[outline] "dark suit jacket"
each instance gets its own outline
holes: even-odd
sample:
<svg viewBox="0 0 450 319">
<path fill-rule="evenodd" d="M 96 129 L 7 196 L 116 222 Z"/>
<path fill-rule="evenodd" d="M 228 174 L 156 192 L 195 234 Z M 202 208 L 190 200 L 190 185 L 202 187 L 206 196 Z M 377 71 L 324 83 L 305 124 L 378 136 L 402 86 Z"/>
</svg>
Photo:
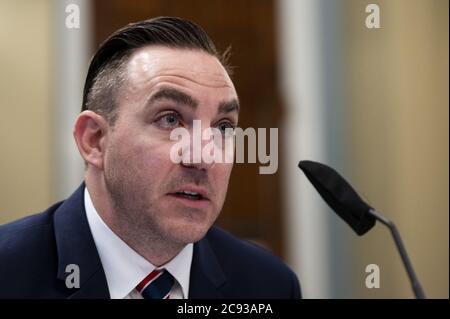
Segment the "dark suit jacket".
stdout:
<svg viewBox="0 0 450 319">
<path fill-rule="evenodd" d="M 110 297 L 104 272 L 88 223 L 84 207 L 84 183 L 65 201 L 55 204 L 42 213 L 30 216 L 8 224 L 0 226 L 0 298 L 106 298 Z M 189 292 L 189 298 L 300 298 L 300 287 L 296 275 L 278 259 L 261 248 L 238 239 L 216 227 L 212 227 L 205 237 L 194 245 Z M 77 264 L 80 270 L 80 288 L 66 288 L 65 279 L 70 273 L 65 273 L 68 264 Z"/>
</svg>

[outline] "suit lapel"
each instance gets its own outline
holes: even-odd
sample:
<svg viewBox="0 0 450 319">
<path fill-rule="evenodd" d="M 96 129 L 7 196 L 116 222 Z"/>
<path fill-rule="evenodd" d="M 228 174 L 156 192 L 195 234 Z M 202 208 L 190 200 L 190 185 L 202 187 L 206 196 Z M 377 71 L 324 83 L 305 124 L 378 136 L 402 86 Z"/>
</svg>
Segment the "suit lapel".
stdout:
<svg viewBox="0 0 450 319">
<path fill-rule="evenodd" d="M 226 282 L 226 278 L 218 261 L 212 249 L 211 249 L 207 236 L 195 244 L 194 245 L 194 250 L 190 278 L 189 299 L 197 299 L 202 298 L 211 299 L 224 298 L 221 292 L 221 288 Z"/>
<path fill-rule="evenodd" d="M 66 267 L 72 264 L 79 267 L 80 281 L 80 288 L 67 289 L 70 298 L 110 298 L 106 279 L 102 265 L 90 230 L 86 215 L 84 204 L 84 190 L 85 186 L 84 183 L 56 210 L 54 217 L 55 235 L 58 257 L 58 269 L 57 278 L 63 281 L 64 288 L 66 277 L 72 273 L 66 273 Z"/>
<path fill-rule="evenodd" d="M 85 185 L 84 183 L 55 211 L 54 220 L 56 241 L 58 257 L 58 276 L 65 288 L 65 279 L 71 273 L 66 273 L 66 267 L 71 264 L 78 265 L 80 272 L 80 289 L 72 289 L 66 288 L 69 298 L 110 298 L 106 278 L 88 223 L 84 205 L 84 191 Z M 226 284 L 226 277 L 208 241 L 208 235 L 194 245 L 190 277 L 189 299 L 205 298 L 209 299 L 224 298 L 221 289 Z"/>
</svg>

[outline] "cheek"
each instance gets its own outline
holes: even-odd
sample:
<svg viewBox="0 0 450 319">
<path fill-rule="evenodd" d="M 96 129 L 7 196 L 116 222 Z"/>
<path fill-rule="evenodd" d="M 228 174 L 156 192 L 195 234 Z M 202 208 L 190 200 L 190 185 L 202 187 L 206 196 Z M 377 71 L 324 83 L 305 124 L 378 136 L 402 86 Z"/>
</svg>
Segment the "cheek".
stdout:
<svg viewBox="0 0 450 319">
<path fill-rule="evenodd" d="M 141 176 L 147 178 L 151 175 L 150 177 L 155 177 L 168 169 L 173 165 L 170 159 L 170 150 L 171 144 L 166 142 L 137 135 L 133 135 L 124 135 L 118 138 L 112 143 L 111 148 L 110 157 L 114 157 L 113 161 L 127 171 L 132 170 L 133 175 L 137 177 Z"/>
<path fill-rule="evenodd" d="M 216 182 L 216 187 L 222 199 L 225 198 L 232 169 L 233 165 L 234 164 L 217 164 L 214 168 L 215 172 L 214 173 L 214 179 Z"/>
</svg>

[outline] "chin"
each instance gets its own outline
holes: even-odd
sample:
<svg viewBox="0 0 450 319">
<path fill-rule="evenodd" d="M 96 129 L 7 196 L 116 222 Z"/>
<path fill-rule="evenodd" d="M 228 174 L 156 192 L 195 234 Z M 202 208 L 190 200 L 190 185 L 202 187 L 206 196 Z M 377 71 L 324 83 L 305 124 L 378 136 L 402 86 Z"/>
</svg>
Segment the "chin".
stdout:
<svg viewBox="0 0 450 319">
<path fill-rule="evenodd" d="M 184 244 L 194 243 L 202 239 L 206 234 L 210 227 L 210 225 L 203 225 L 188 223 L 183 223 L 183 225 L 178 225 L 168 232 L 169 236 L 173 238 L 174 240 Z"/>
</svg>

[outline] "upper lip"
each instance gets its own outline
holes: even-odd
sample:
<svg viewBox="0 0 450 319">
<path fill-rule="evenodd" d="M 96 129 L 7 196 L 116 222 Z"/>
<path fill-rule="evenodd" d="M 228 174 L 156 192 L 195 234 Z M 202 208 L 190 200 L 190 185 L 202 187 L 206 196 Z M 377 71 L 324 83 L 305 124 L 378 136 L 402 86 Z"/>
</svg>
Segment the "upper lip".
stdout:
<svg viewBox="0 0 450 319">
<path fill-rule="evenodd" d="M 191 185 L 186 185 L 178 187 L 175 191 L 169 193 L 169 194 L 173 194 L 178 193 L 185 191 L 198 194 L 204 199 L 209 199 L 208 191 L 205 188 L 197 186 Z"/>
</svg>

